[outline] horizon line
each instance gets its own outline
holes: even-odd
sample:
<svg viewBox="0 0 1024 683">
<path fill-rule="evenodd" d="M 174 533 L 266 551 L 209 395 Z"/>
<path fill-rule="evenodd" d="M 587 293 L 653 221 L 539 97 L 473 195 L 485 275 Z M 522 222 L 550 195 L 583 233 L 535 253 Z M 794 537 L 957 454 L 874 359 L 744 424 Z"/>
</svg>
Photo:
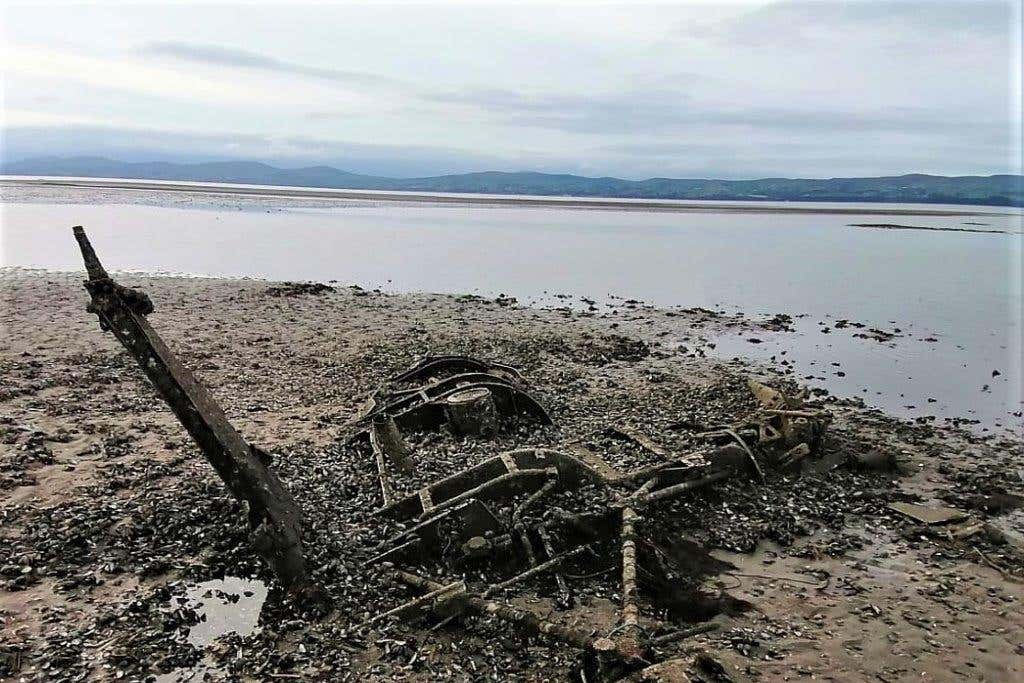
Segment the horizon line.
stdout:
<svg viewBox="0 0 1024 683">
<path fill-rule="evenodd" d="M 381 175 L 349 170 L 327 163 L 306 162 L 309 165 L 276 165 L 269 161 L 253 158 L 226 157 L 219 160 L 195 161 L 175 161 L 156 159 L 141 161 L 130 161 L 110 156 L 90 154 L 47 154 L 24 157 L 9 161 L 0 159 L 0 175 L 10 175 L 3 172 L 5 167 L 34 161 L 53 160 L 69 161 L 83 159 L 99 160 L 129 165 L 160 164 L 179 166 L 193 166 L 238 163 L 260 164 L 274 170 L 297 171 L 323 168 L 351 175 L 389 180 L 402 180 L 406 181 L 487 174 L 521 175 L 526 174 L 549 176 L 568 176 L 590 180 L 613 180 L 631 183 L 640 183 L 659 180 L 676 181 L 708 181 L 728 183 L 780 180 L 813 181 L 901 178 L 914 176 L 921 177 L 954 179 L 965 178 L 988 178 L 1007 177 L 1024 179 L 1024 171 L 1017 173 L 960 174 L 956 175 L 929 173 L 914 171 L 873 175 L 840 175 L 824 177 L 772 175 L 731 178 L 707 176 L 650 176 L 637 179 L 626 178 L 613 175 L 587 175 L 565 171 L 541 171 L 529 169 L 506 171 L 491 169 L 474 171 L 408 176 Z"/>
<path fill-rule="evenodd" d="M 1012 205 L 959 204 L 965 209 L 932 209 L 924 208 L 902 209 L 845 206 L 832 208 L 827 204 L 896 204 L 928 206 L 928 202 L 901 202 L 841 200 L 791 200 L 769 199 L 726 200 L 704 199 L 669 199 L 560 195 L 497 194 L 473 192 L 435 192 L 267 185 L 209 181 L 108 178 L 81 176 L 20 176 L 0 174 L 0 181 L 26 185 L 68 187 L 93 187 L 111 189 L 146 190 L 303 199 L 337 199 L 449 204 L 492 205 L 574 208 L 602 210 L 637 210 L 644 211 L 802 214 L 937 216 L 947 217 L 994 216 L 1020 216 L 1021 212 L 1002 212 L 995 209 L 1019 209 L 1023 207 Z M 982 208 L 994 210 L 977 211 Z"/>
</svg>

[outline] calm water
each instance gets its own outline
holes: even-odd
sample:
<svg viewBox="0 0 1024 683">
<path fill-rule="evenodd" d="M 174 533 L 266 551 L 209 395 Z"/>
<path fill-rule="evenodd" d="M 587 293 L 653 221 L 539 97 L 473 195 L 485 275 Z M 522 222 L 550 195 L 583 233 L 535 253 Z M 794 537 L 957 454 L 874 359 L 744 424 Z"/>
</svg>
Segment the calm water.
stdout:
<svg viewBox="0 0 1024 683">
<path fill-rule="evenodd" d="M 746 335 L 719 340 L 718 352 L 767 358 L 785 351 L 797 375 L 900 415 L 972 416 L 991 428 L 1021 424 L 1007 413 L 1021 410 L 1021 215 L 990 207 L 978 208 L 986 215 L 965 217 L 683 212 L 678 213 L 557 208 L 476 207 L 355 201 L 310 203 L 276 199 L 166 197 L 157 192 L 140 195 L 102 193 L 90 204 L 89 190 L 66 190 L 57 201 L 5 188 L 0 244 L 3 265 L 79 270 L 82 264 L 69 228 L 82 223 L 108 268 L 281 279 L 335 280 L 393 291 L 505 293 L 531 303 L 551 303 L 556 292 L 605 300 L 608 295 L 631 297 L 660 306 L 704 306 L 736 311 L 799 315 L 796 333 L 756 334 L 765 344 L 748 344 Z M 904 335 L 888 343 L 854 338 L 855 328 L 833 329 L 840 317 L 887 330 L 899 328 Z M 856 228 L 849 223 L 894 223 L 917 226 L 1003 230 L 1004 234 Z"/>
</svg>

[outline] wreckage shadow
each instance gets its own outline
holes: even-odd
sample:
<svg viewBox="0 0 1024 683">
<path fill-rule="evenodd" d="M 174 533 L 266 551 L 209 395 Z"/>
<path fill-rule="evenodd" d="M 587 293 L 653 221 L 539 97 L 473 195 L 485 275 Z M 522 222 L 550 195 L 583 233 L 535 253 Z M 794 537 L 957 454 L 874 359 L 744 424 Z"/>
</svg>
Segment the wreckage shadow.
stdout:
<svg viewBox="0 0 1024 683">
<path fill-rule="evenodd" d="M 706 579 L 737 570 L 736 565 L 714 557 L 698 543 L 682 538 L 676 538 L 660 543 L 644 540 L 638 545 L 638 558 L 639 562 L 638 583 L 643 595 L 657 608 L 664 611 L 673 622 L 690 624 L 707 621 L 719 615 L 736 616 L 754 608 L 754 604 L 735 598 L 724 591 L 712 592 L 705 587 Z"/>
<path fill-rule="evenodd" d="M 739 570 L 733 563 L 715 557 L 700 544 L 680 536 L 654 540 L 647 538 L 638 539 L 638 583 L 642 595 L 656 609 L 664 611 L 671 621 L 681 624 L 690 624 L 708 621 L 719 615 L 735 616 L 756 608 L 752 603 L 734 597 L 723 591 L 710 591 L 706 585 L 708 579 Z M 562 530 L 563 537 L 572 544 L 593 543 L 602 556 L 614 555 L 616 534 L 618 529 L 618 515 L 613 511 L 585 516 L 585 522 Z M 621 572 L 621 564 L 614 563 L 610 566 Z"/>
</svg>

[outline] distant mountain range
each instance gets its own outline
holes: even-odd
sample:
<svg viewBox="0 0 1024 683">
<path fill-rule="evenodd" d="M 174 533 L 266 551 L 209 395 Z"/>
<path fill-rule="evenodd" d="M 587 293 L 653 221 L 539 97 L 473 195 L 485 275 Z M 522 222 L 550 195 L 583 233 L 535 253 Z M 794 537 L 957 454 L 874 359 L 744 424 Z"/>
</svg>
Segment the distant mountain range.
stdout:
<svg viewBox="0 0 1024 683">
<path fill-rule="evenodd" d="M 201 163 L 123 162 L 100 157 L 41 157 L 0 165 L 1 174 L 95 177 L 275 185 L 320 188 L 465 193 L 701 200 L 843 201 L 870 202 L 912 202 L 1009 206 L 1024 207 L 1024 175 L 964 176 L 952 177 L 917 174 L 881 177 L 814 179 L 767 178 L 754 180 L 731 180 L 654 178 L 637 181 L 606 177 L 595 178 L 573 175 L 530 172 L 484 172 L 417 178 L 392 178 L 355 174 L 324 165 L 286 170 L 258 162 L 236 161 Z"/>
</svg>

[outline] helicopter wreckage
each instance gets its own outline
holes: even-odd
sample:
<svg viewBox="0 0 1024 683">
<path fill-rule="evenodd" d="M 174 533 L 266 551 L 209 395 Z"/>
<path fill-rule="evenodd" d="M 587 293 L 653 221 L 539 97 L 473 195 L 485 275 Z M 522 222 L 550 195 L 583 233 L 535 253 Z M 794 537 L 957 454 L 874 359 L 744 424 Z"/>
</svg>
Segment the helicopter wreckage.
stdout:
<svg viewBox="0 0 1024 683">
<path fill-rule="evenodd" d="M 386 621 L 483 615 L 582 654 L 583 680 L 620 680 L 659 666 L 658 647 L 715 628 L 714 623 L 673 630 L 642 611 L 646 565 L 668 562 L 651 551 L 658 539 L 649 538 L 645 520 L 658 508 L 731 479 L 763 482 L 768 471 L 798 472 L 819 462 L 830 413 L 752 379 L 748 384 L 758 409 L 733 424 L 710 426 L 700 434 L 706 446 L 692 453 L 676 453 L 636 431 L 612 425 L 604 432 L 651 454 L 654 464 L 624 472 L 581 445 L 568 449 L 529 447 L 497 453 L 460 472 L 432 482 L 406 495 L 396 495 L 395 479 L 415 468 L 417 455 L 406 436 L 422 431 L 446 431 L 465 438 L 486 439 L 521 423 L 552 424 L 552 419 L 520 371 L 508 365 L 459 355 L 425 357 L 372 392 L 352 422 L 349 445 L 375 462 L 383 504 L 377 516 L 398 531 L 373 550 L 370 563 L 391 568 L 394 581 L 420 591 L 420 595 L 357 626 L 367 630 Z M 146 294 L 118 285 L 103 268 L 81 226 L 73 229 L 86 265 L 90 310 L 130 353 L 235 498 L 247 505 L 251 543 L 292 598 L 329 608 L 330 596 L 317 585 L 306 559 L 301 514 L 288 489 L 275 474 L 270 455 L 247 441 L 232 425 L 211 394 L 174 355 L 146 319 L 154 306 Z M 559 605 L 571 605 L 574 598 L 566 577 L 600 556 L 611 560 L 620 586 L 617 624 L 610 630 L 566 626 L 509 603 L 508 592 L 538 579 L 548 581 Z M 600 491 L 599 504 L 572 511 L 565 503 L 567 493 Z M 439 562 L 451 572 L 451 580 L 438 581 L 415 571 L 426 562 Z M 459 575 L 468 570 L 494 579 L 484 590 L 472 591 Z M 544 509 L 551 497 L 560 496 L 560 506 Z"/>
</svg>

